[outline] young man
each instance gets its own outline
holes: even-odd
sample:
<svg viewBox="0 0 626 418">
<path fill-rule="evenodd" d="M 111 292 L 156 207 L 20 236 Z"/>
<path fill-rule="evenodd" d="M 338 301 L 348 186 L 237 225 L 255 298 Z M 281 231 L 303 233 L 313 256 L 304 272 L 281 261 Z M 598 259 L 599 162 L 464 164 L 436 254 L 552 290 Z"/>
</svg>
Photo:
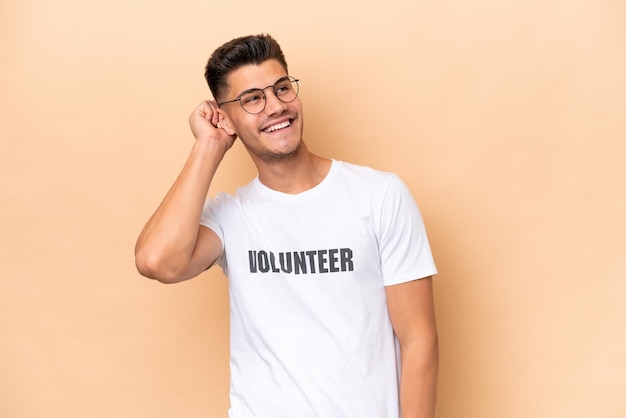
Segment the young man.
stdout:
<svg viewBox="0 0 626 418">
<path fill-rule="evenodd" d="M 229 278 L 231 321 L 231 418 L 432 418 L 434 414 L 438 360 L 438 345 L 434 314 L 431 276 L 436 272 L 420 213 L 407 188 L 396 175 L 324 158 L 310 152 L 302 139 L 303 115 L 297 79 L 289 75 L 286 62 L 278 43 L 268 35 L 237 38 L 218 48 L 208 61 L 205 75 L 215 100 L 202 102 L 189 117 L 196 141 L 182 172 L 138 238 L 135 261 L 140 274 L 169 284 L 192 278 L 217 263 Z M 231 196 L 223 193 L 205 203 L 213 175 L 237 137 L 242 141 L 258 170 L 258 177 Z"/>
</svg>

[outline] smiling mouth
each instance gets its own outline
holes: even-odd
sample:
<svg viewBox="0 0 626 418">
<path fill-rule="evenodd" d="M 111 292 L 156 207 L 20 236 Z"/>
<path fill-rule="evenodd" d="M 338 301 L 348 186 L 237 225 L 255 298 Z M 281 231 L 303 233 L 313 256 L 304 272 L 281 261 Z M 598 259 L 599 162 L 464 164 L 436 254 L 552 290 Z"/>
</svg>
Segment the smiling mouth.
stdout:
<svg viewBox="0 0 626 418">
<path fill-rule="evenodd" d="M 289 127 L 291 124 L 291 120 L 288 120 L 281 123 L 270 126 L 267 128 L 263 130 L 263 132 L 270 133 Z"/>
</svg>

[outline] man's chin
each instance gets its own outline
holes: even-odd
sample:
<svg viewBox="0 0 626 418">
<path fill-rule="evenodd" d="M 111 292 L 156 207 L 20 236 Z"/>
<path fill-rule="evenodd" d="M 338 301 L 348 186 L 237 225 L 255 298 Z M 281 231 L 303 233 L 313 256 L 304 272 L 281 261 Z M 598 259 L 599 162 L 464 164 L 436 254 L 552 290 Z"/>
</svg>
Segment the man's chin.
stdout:
<svg viewBox="0 0 626 418">
<path fill-rule="evenodd" d="M 301 154 L 303 147 L 300 141 L 296 146 L 291 149 L 280 151 L 271 151 L 267 150 L 265 151 L 253 150 L 248 148 L 249 153 L 257 159 L 264 163 L 273 165 L 291 161 L 297 158 Z"/>
</svg>

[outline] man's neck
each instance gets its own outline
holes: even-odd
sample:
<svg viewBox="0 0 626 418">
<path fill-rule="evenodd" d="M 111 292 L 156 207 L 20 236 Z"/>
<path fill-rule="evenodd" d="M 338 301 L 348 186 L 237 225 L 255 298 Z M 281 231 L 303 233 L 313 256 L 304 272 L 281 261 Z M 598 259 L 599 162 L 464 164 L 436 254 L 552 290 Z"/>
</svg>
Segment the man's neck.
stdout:
<svg viewBox="0 0 626 418">
<path fill-rule="evenodd" d="M 258 162 L 256 164 L 259 175 L 259 179 L 266 187 L 283 193 L 292 194 L 297 194 L 310 189 L 320 184 L 329 172 L 331 164 L 331 160 L 321 157 L 310 152 L 303 142 L 299 153 L 283 161 L 276 162 L 271 164 Z"/>
</svg>

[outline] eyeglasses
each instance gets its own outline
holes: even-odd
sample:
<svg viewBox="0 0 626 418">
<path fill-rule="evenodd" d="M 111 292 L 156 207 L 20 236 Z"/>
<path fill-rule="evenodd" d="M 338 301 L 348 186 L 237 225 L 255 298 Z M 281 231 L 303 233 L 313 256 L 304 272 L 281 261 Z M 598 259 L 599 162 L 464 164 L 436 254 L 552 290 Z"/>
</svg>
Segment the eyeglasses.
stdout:
<svg viewBox="0 0 626 418">
<path fill-rule="evenodd" d="M 267 100 L 264 91 L 269 88 L 271 88 L 276 96 L 281 102 L 288 103 L 296 99 L 299 91 L 298 81 L 300 80 L 290 76 L 286 76 L 277 80 L 275 84 L 266 87 L 262 89 L 257 88 L 247 90 L 241 93 L 236 99 L 219 103 L 218 104 L 218 108 L 225 104 L 238 101 L 246 113 L 257 114 L 263 111 L 265 108 Z"/>
</svg>

